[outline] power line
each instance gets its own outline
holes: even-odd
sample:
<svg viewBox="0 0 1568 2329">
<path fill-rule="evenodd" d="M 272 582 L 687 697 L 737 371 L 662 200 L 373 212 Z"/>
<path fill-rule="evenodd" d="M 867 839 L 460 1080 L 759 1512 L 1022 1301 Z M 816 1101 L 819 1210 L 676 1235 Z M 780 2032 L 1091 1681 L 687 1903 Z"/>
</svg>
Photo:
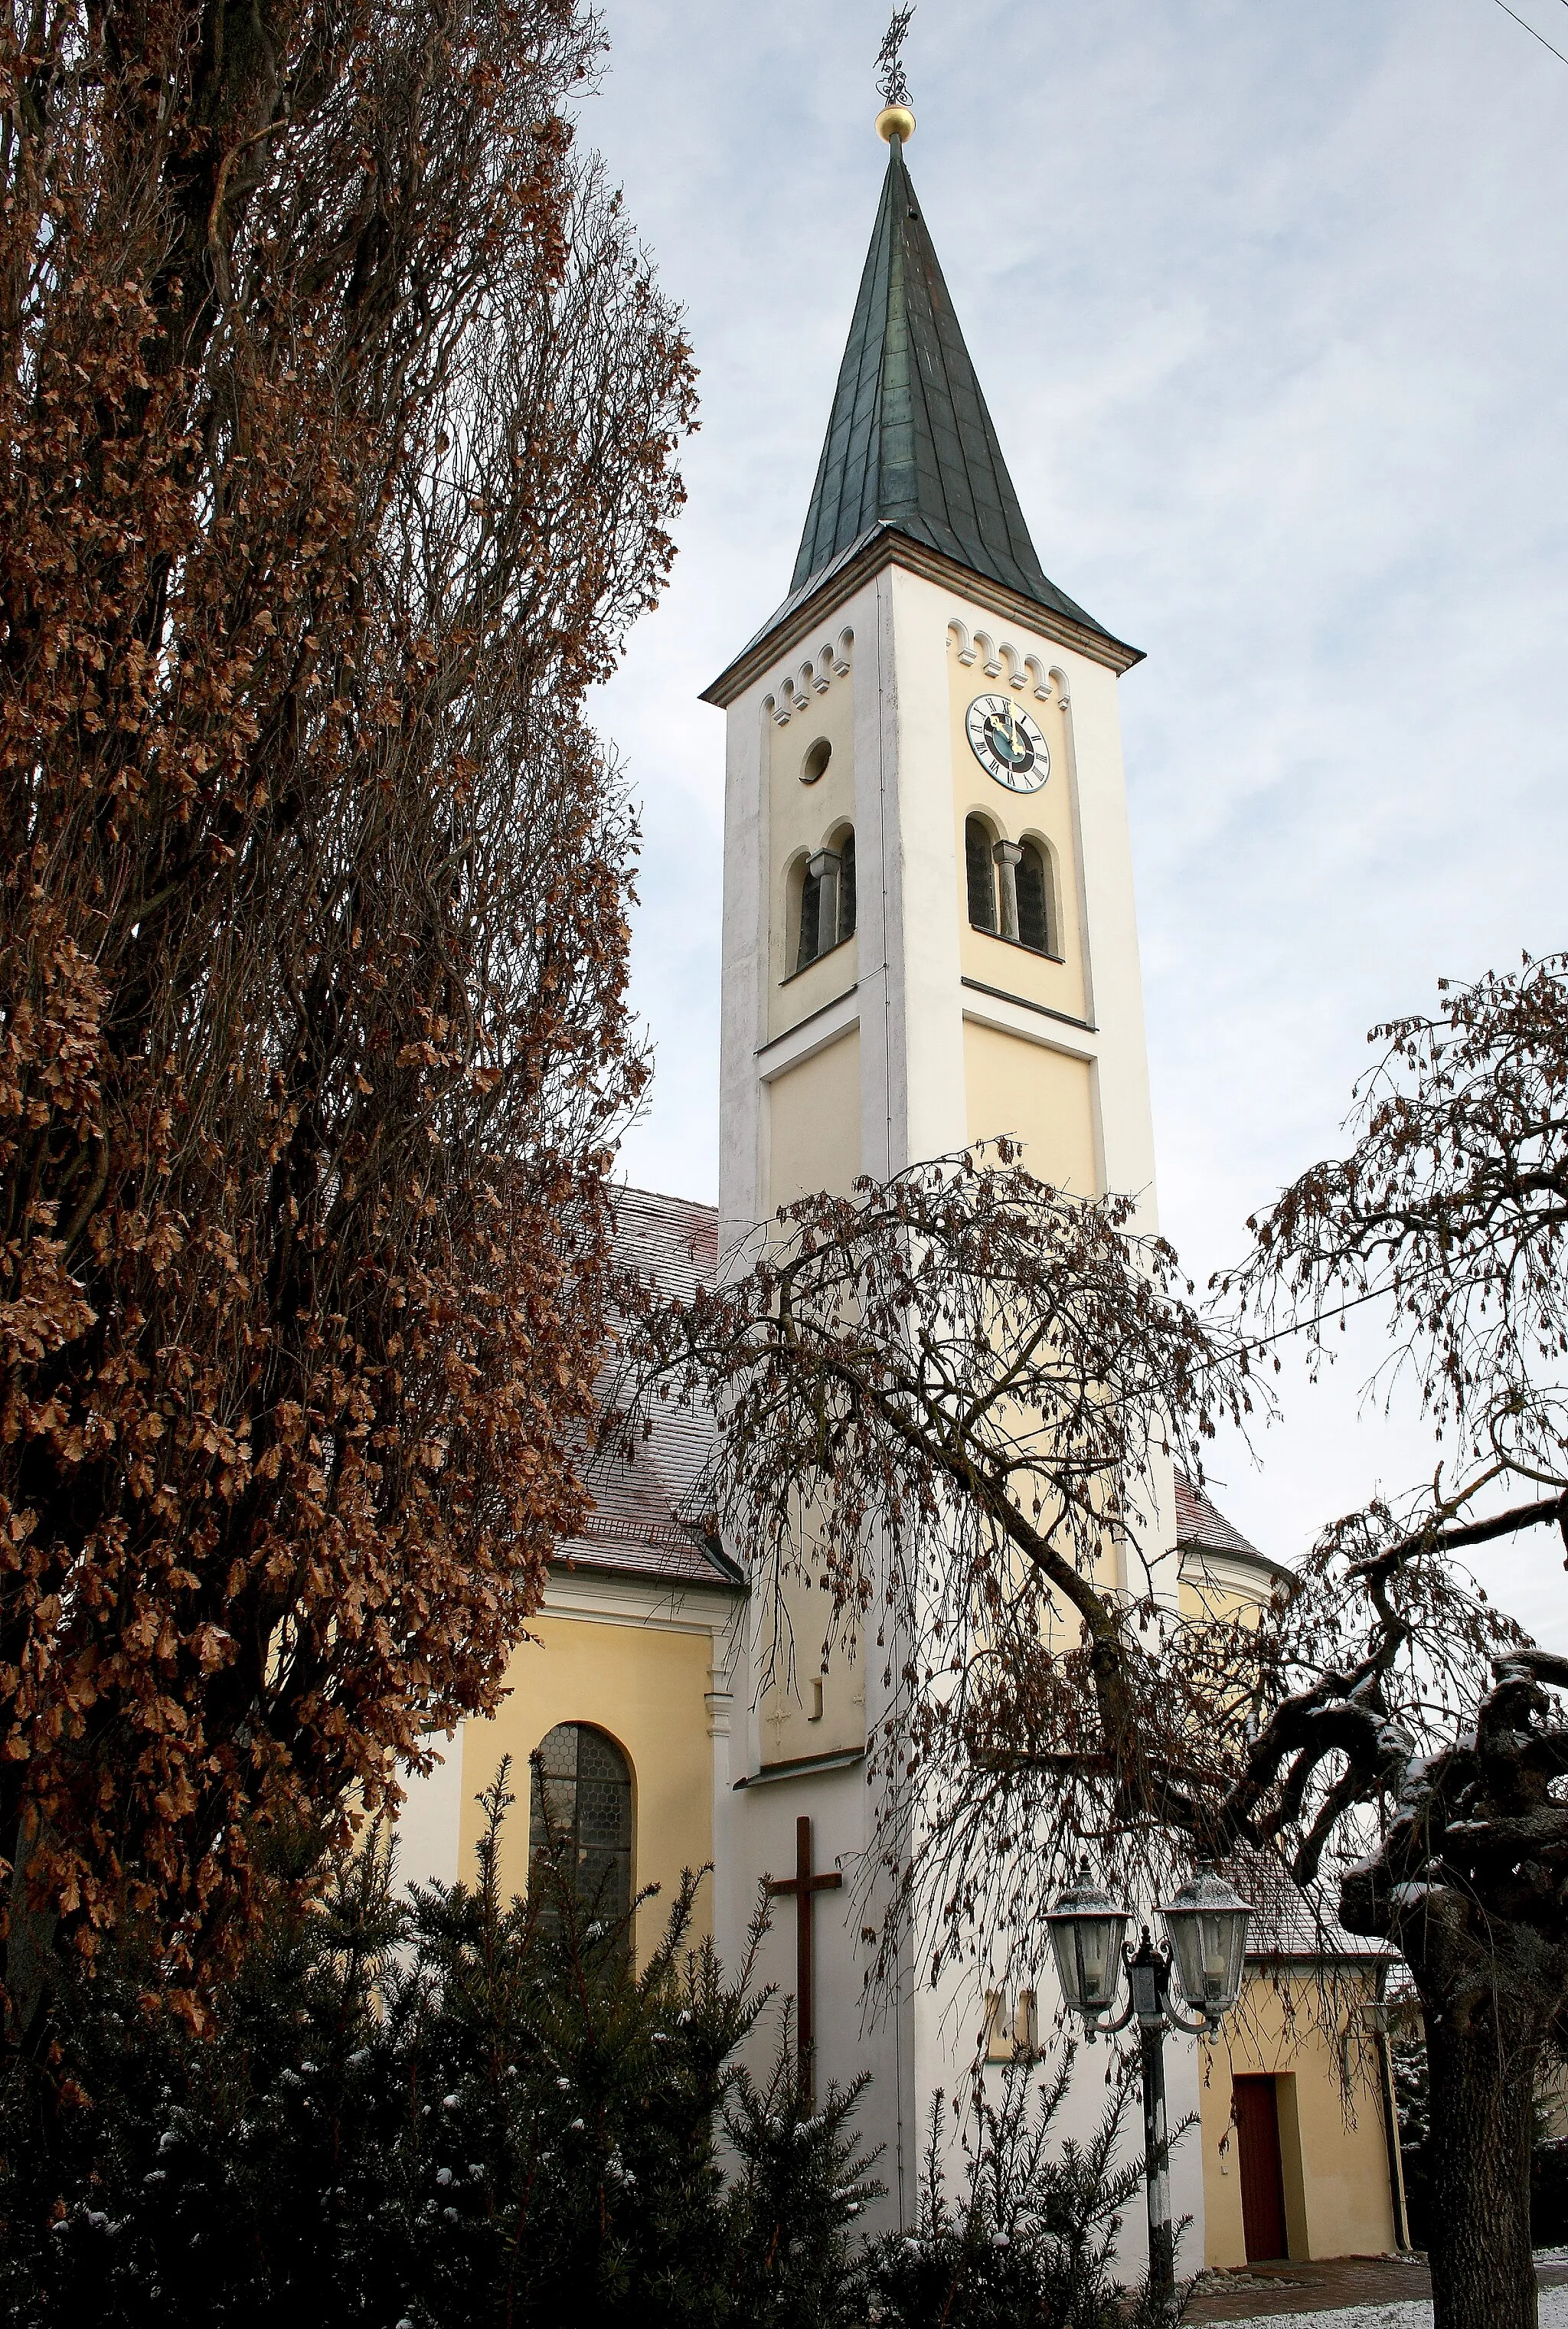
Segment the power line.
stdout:
<svg viewBox="0 0 1568 2329">
<path fill-rule="evenodd" d="M 1568 55 L 1549 42 L 1532 25 L 1507 5 L 1507 0 L 1497 0 L 1498 5 L 1559 61 L 1568 64 Z M 1563 0 L 1563 5 L 1568 5 L 1568 0 Z"/>
</svg>

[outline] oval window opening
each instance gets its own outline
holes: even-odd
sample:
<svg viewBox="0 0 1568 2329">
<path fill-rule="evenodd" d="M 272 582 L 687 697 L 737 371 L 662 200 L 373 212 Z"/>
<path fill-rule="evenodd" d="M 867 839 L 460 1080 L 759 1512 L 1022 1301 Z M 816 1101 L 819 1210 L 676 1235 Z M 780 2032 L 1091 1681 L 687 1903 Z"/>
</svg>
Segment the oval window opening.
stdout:
<svg viewBox="0 0 1568 2329">
<path fill-rule="evenodd" d="M 820 779 L 830 762 L 832 748 L 828 739 L 819 738 L 809 749 L 803 762 L 800 773 L 802 782 L 810 785 Z"/>
</svg>

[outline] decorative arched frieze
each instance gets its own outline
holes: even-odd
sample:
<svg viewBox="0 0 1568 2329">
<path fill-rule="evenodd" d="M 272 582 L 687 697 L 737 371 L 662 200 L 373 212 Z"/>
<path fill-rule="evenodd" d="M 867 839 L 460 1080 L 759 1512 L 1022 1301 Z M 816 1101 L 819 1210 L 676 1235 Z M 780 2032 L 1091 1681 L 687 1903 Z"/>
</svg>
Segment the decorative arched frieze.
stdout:
<svg viewBox="0 0 1568 2329">
<path fill-rule="evenodd" d="M 1034 696 L 1042 702 L 1050 699 L 1052 678 L 1060 674 L 1048 674 L 1039 655 L 1021 653 L 1010 641 L 995 642 L 985 630 L 973 631 L 959 618 L 950 617 L 946 625 L 948 637 L 955 642 L 957 657 L 961 665 L 972 665 L 983 655 L 982 670 L 992 678 L 1001 676 L 1005 661 L 1009 685 L 1017 691 L 1031 684 Z"/>
<path fill-rule="evenodd" d="M 1002 674 L 996 644 L 988 633 L 977 629 L 973 635 L 973 642 L 976 653 L 981 656 L 981 668 L 988 676 L 996 677 Z"/>
<path fill-rule="evenodd" d="M 795 670 L 780 673 L 771 692 L 764 697 L 761 708 L 765 720 L 783 727 L 794 713 L 809 709 L 813 697 L 826 693 L 834 678 L 844 676 L 851 670 L 853 631 L 846 627 L 835 640 L 829 638 Z"/>
</svg>

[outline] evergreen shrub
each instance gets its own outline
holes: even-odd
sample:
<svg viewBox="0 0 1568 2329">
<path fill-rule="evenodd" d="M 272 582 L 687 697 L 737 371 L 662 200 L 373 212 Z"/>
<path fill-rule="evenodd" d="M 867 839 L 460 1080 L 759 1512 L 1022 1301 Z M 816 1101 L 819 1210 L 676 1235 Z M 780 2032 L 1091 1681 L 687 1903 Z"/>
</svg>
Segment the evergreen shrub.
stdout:
<svg viewBox="0 0 1568 2329">
<path fill-rule="evenodd" d="M 1130 2293 L 1113 2278 L 1111 2263 L 1125 2206 L 1143 2184 L 1143 2161 L 1116 2164 L 1131 2089 L 1129 2061 L 1113 2062 L 1110 2098 L 1091 2141 L 1058 2140 L 1055 2125 L 1067 2092 L 1075 2049 L 1066 2048 L 1052 2065 L 1022 2058 L 1001 2068 L 997 2100 L 978 2085 L 962 2145 L 963 2183 L 956 2198 L 950 2198 L 944 2162 L 944 2097 L 933 2098 L 915 2227 L 909 2233 L 888 2233 L 871 2246 L 867 2258 L 868 2315 L 887 2329 L 1122 2329 L 1152 2318 L 1146 2290 Z"/>
<path fill-rule="evenodd" d="M 52 2003 L 43 2051 L 12 2063 L 0 2087 L 0 2314 L 19 2329 L 86 2321 L 116 2329 L 697 2329 L 1000 2328 L 1103 2329 L 1117 2315 L 1108 2262 L 1119 2211 L 1141 2171 L 1113 2167 L 1122 2089 L 1093 2144 L 1047 2150 L 1067 2076 L 1008 2072 L 998 2106 L 980 2105 L 965 2189 L 949 2201 L 934 2142 L 917 2227 L 906 2239 L 865 2239 L 865 2211 L 882 2192 L 853 2121 L 864 2080 L 829 2089 L 814 2112 L 798 2096 L 787 2013 L 770 2075 L 756 2079 L 738 2059 L 772 1994 L 754 1984 L 756 1942 L 733 1980 L 693 1928 L 699 1879 L 684 1878 L 658 1947 L 634 1968 L 624 1927 L 592 1919 L 547 1861 L 524 1901 L 502 1895 L 499 1848 L 510 1796 L 504 1770 L 487 1796 L 475 1881 L 398 1891 L 390 1852 L 371 1846 L 335 1866 L 324 1885 L 288 1885 L 203 2032 L 155 2007 L 158 1967 L 122 1946 Z"/>
</svg>

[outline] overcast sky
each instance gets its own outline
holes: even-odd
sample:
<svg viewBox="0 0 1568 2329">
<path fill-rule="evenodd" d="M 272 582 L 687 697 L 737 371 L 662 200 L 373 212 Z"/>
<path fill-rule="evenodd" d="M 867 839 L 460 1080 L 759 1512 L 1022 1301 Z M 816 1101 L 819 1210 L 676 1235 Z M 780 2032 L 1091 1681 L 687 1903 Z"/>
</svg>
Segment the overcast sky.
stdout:
<svg viewBox="0 0 1568 2329">
<path fill-rule="evenodd" d="M 1568 407 L 1568 69 L 1491 0 L 920 0 L 906 57 L 919 127 L 908 159 L 1046 572 L 1149 660 L 1120 683 L 1147 997 L 1161 1221 L 1200 1278 L 1242 1249 L 1246 1213 L 1334 1142 L 1374 1021 L 1432 1000 L 1435 982 L 1563 945 L 1568 809 L 1563 677 L 1568 613 L 1563 445 Z M 623 1153 L 632 1181 L 709 1201 L 716 1196 L 723 717 L 695 698 L 786 591 L 886 157 L 871 128 L 883 0 L 606 0 L 612 48 L 603 90 L 584 108 L 668 288 L 686 309 L 704 397 L 673 584 L 600 704 L 642 803 L 645 837 L 633 993 L 658 1050 L 653 1106 Z M 1388 1419 L 1356 1397 L 1376 1349 L 1363 1344 L 1324 1391 L 1286 1375 L 1287 1419 L 1261 1440 L 1262 1468 L 1231 1447 L 1216 1458 L 1216 1499 L 1264 1549 L 1290 1559 L 1332 1514 L 1431 1467 L 1407 1399 Z M 1568 1647 L 1568 1591 L 1550 1550 L 1504 1570 L 1512 1607 Z M 1568 0 L 1516 0 L 1544 37 L 1568 52 Z"/>
</svg>

